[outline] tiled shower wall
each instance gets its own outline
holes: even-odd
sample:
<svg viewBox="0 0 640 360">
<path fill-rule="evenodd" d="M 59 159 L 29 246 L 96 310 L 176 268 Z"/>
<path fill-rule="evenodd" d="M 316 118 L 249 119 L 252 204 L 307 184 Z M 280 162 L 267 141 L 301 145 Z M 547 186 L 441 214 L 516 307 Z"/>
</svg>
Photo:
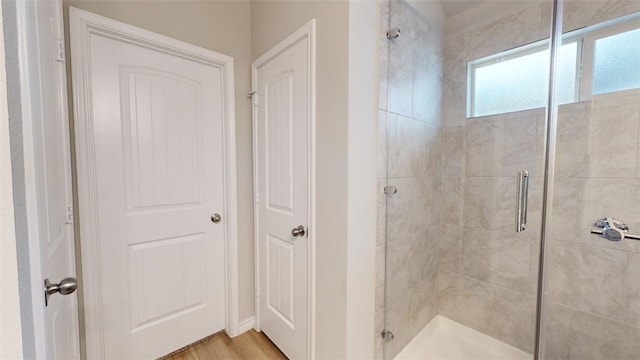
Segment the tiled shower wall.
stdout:
<svg viewBox="0 0 640 360">
<path fill-rule="evenodd" d="M 551 4 L 532 3 L 530 7 L 479 28 L 445 35 L 445 70 L 443 104 L 444 146 L 444 188 L 443 235 L 440 249 L 439 310 L 441 314 L 529 352 L 533 352 L 542 182 L 544 114 L 543 109 L 466 119 L 466 62 L 548 37 L 551 17 Z M 637 357 L 640 340 L 638 330 L 640 287 L 638 244 L 629 240 L 615 245 L 589 234 L 588 229 L 597 217 L 614 216 L 638 223 L 631 228 L 640 229 L 640 182 L 634 179 L 638 160 L 638 126 L 640 106 L 637 96 L 565 105 L 560 107 L 555 200 L 552 214 L 554 235 L 550 241 L 548 263 L 550 305 L 547 315 L 548 359 L 625 358 Z M 605 1 L 565 1 L 565 30 L 571 30 L 624 15 L 640 8 L 639 2 Z M 531 174 L 528 230 L 517 235 L 513 230 L 515 201 L 515 173 L 526 168 Z M 615 140 L 602 135 L 612 127 L 623 134 Z M 467 15 L 473 19 L 473 8 Z"/>
<path fill-rule="evenodd" d="M 442 66 L 442 35 L 440 26 L 426 20 L 403 1 L 393 1 L 390 6 L 392 17 L 392 27 L 400 27 L 401 35 L 396 39 L 388 40 L 382 36 L 381 76 L 382 80 L 379 117 L 379 209 L 377 255 L 378 273 L 376 327 L 377 344 L 376 357 L 382 357 L 382 346 L 379 333 L 383 327 L 384 312 L 385 196 L 382 192 L 388 172 L 388 184 L 397 187 L 398 193 L 389 197 L 386 222 L 388 267 L 387 292 L 388 328 L 393 331 L 395 339 L 389 343 L 388 356 L 393 357 L 437 314 L 437 240 L 440 234 L 442 199 L 441 163 L 442 159 L 441 99 L 443 71 Z M 389 22 L 389 3 L 382 3 L 382 29 L 386 32 Z"/>
<path fill-rule="evenodd" d="M 443 235 L 440 239 L 438 288 L 439 310 L 440 314 L 528 352 L 533 352 L 534 343 L 537 273 L 538 267 L 543 154 L 544 110 L 540 109 L 466 119 L 467 83 L 467 62 L 545 38 L 550 28 L 549 19 L 545 20 L 542 3 L 532 3 L 530 7 L 485 25 L 468 30 L 460 29 L 455 33 L 446 34 L 445 41 L 443 111 L 445 149 L 443 153 L 444 192 Z M 520 169 L 529 170 L 530 177 L 528 225 L 526 231 L 515 234 L 514 221 L 516 186 L 515 176 Z M 468 18 L 474 19 L 473 12 L 468 12 Z"/>
<path fill-rule="evenodd" d="M 634 94 L 622 94 L 604 99 L 561 106 L 559 110 L 552 224 L 548 248 L 548 301 L 546 315 L 546 356 L 550 359 L 638 359 L 640 352 L 640 241 L 624 239 L 617 244 L 588 233 L 595 219 L 607 216 L 619 218 L 627 222 L 632 232 L 640 232 L 640 94 Z M 640 10 L 640 1 L 570 1 L 564 6 L 564 31 L 599 23 Z M 617 135 L 613 137 L 606 136 L 613 130 Z"/>
<path fill-rule="evenodd" d="M 544 114 L 542 109 L 469 119 L 465 117 L 466 101 L 466 65 L 469 61 L 548 37 L 551 15 L 550 4 L 532 3 L 530 7 L 479 28 L 445 35 L 445 71 L 443 101 L 444 141 L 444 202 L 439 254 L 439 313 L 529 352 L 533 352 L 542 182 Z M 640 229 L 640 180 L 636 179 L 639 163 L 638 136 L 640 116 L 640 100 L 637 95 L 560 106 L 553 228 L 548 250 L 549 298 L 547 317 L 547 356 L 551 359 L 617 359 L 636 358 L 640 345 L 640 258 L 638 241 L 628 240 L 616 245 L 590 234 L 588 230 L 595 219 L 605 216 L 617 216 L 631 223 L 632 228 Z M 618 1 L 565 1 L 565 31 L 605 21 L 640 9 L 640 2 Z M 519 169 L 528 169 L 531 176 L 528 230 L 517 235 L 513 230 L 515 201 L 515 175 Z M 612 138 L 604 135 L 613 128 L 621 135 Z M 473 19 L 473 8 L 467 15 Z"/>
<path fill-rule="evenodd" d="M 533 352 L 542 184 L 544 109 L 466 119 L 466 65 L 469 61 L 548 37 L 551 15 L 550 3 L 531 2 L 531 6 L 484 26 L 445 33 L 443 58 L 440 54 L 440 29 L 433 29 L 403 2 L 392 2 L 392 26 L 401 27 L 402 37 L 390 42 L 382 39 L 379 174 L 379 189 L 385 185 L 387 146 L 389 150 L 389 184 L 399 187 L 398 195 L 390 200 L 388 212 L 389 235 L 388 327 L 397 337 L 388 345 L 391 358 L 435 315 L 439 313 L 524 350 Z M 559 115 L 558 146 L 552 232 L 548 250 L 549 302 L 547 314 L 547 359 L 632 358 L 640 351 L 640 241 L 626 240 L 615 245 L 588 233 L 592 221 L 603 216 L 619 217 L 640 231 L 640 99 L 637 95 L 561 106 Z M 565 31 L 611 19 L 640 9 L 639 1 L 565 1 Z M 531 172 L 529 219 L 527 232 L 514 233 L 515 175 L 521 168 Z M 379 199 L 377 315 L 376 337 L 383 326 L 385 200 L 382 192 Z M 432 114 L 422 118 L 419 106 L 425 100 Z M 382 29 L 388 28 L 388 9 L 383 3 Z M 442 89 L 442 107 L 431 102 L 439 97 Z M 430 59 L 428 68 L 418 62 L 421 58 Z M 416 80 L 430 87 L 416 90 Z M 378 339 L 376 354 L 380 358 L 382 345 Z M 466 15 L 474 20 L 473 8 Z M 385 95 L 389 88 L 389 107 Z M 387 65 L 390 76 L 386 83 Z"/>
<path fill-rule="evenodd" d="M 552 227 L 548 247 L 549 293 L 547 307 L 547 358 L 554 359 L 637 359 L 640 355 L 640 241 L 624 239 L 620 242 L 610 242 L 589 232 L 594 220 L 607 216 L 619 218 L 627 222 L 632 232 L 639 232 L 640 225 L 640 149 L 638 145 L 640 117 L 640 96 L 633 95 L 562 106 L 559 114 L 557 159 Z M 614 127 L 618 135 L 611 139 L 605 135 Z"/>
</svg>

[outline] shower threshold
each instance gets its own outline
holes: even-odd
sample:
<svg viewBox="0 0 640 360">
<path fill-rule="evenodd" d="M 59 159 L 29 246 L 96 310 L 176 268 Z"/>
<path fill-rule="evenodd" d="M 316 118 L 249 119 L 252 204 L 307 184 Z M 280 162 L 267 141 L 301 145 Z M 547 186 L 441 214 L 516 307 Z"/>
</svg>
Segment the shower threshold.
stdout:
<svg viewBox="0 0 640 360">
<path fill-rule="evenodd" d="M 411 359 L 428 359 L 432 360 L 439 359 L 490 359 L 529 360 L 534 359 L 532 355 L 508 344 L 440 315 L 438 315 L 397 355 L 396 360 Z"/>
</svg>

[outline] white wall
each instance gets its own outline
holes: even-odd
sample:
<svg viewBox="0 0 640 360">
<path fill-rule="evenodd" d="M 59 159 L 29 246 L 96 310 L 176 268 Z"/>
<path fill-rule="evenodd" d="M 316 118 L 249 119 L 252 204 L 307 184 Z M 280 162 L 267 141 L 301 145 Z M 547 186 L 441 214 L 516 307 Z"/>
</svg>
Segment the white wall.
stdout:
<svg viewBox="0 0 640 360">
<path fill-rule="evenodd" d="M 0 359 L 22 359 L 22 335 L 19 298 L 16 241 L 14 227 L 13 196 L 9 135 L 5 62 L 5 54 L 3 29 L 0 23 L 0 283 L 2 287 L 0 294 Z M 0 7 L 0 20 L 2 16 Z"/>
<path fill-rule="evenodd" d="M 349 1 L 349 60 L 348 147 L 348 234 L 347 257 L 347 358 L 372 359 L 374 355 L 374 338 L 373 334 L 375 314 L 375 258 L 377 201 L 376 196 L 377 156 L 373 156 L 377 151 L 377 112 L 379 77 L 379 68 L 378 64 L 380 31 L 380 3 L 376 1 Z"/>
</svg>

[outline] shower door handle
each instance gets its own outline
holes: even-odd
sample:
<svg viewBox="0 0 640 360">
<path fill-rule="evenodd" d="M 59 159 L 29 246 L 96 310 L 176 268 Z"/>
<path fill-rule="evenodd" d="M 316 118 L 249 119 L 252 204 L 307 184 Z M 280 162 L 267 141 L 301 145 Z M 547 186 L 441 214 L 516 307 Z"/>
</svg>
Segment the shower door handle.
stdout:
<svg viewBox="0 0 640 360">
<path fill-rule="evenodd" d="M 515 220 L 516 226 L 515 224 L 516 231 L 518 233 L 526 229 L 527 216 L 528 196 L 529 174 L 527 170 L 520 170 L 517 175 L 517 186 Z"/>
</svg>

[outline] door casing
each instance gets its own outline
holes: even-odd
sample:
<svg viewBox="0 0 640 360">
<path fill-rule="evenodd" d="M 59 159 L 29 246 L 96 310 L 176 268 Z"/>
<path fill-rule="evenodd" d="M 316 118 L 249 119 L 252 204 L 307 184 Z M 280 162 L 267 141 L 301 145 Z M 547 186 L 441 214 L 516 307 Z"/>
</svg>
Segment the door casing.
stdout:
<svg viewBox="0 0 640 360">
<path fill-rule="evenodd" d="M 21 309 L 23 316 L 23 348 L 32 345 L 31 353 L 24 352 L 24 356 L 38 358 L 48 358 L 45 299 L 44 294 L 44 280 L 47 276 L 44 272 L 42 252 L 45 247 L 42 243 L 44 239 L 40 230 L 47 221 L 38 215 L 43 206 L 41 185 L 42 179 L 37 179 L 38 175 L 43 173 L 42 153 L 43 149 L 40 137 L 44 136 L 42 122 L 46 120 L 47 114 L 40 108 L 42 101 L 39 94 L 43 68 L 40 63 L 46 61 L 54 61 L 53 47 L 50 54 L 39 52 L 40 27 L 46 25 L 38 23 L 38 13 L 51 10 L 43 7 L 39 2 L 17 1 L 15 5 L 16 35 L 17 42 L 20 95 L 20 102 L 24 175 L 24 195 L 26 215 L 26 228 L 28 239 L 28 284 L 22 285 L 29 289 L 24 291 L 30 301 L 28 310 Z M 58 77 L 57 92 L 60 96 L 60 117 L 68 119 L 67 102 L 66 69 L 60 73 L 48 75 Z M 77 325 L 73 335 L 77 345 L 80 341 L 80 331 Z M 54 57 L 62 63 L 66 62 L 64 51 Z M 62 3 L 56 0 L 56 5 L 61 13 L 56 14 L 62 22 Z M 58 139 L 65 143 L 63 147 L 69 147 L 69 134 L 63 139 Z M 27 323 L 24 315 L 28 313 L 31 317 Z M 71 187 L 70 174 L 68 186 Z M 60 38 L 60 43 L 63 47 L 64 43 Z M 62 279 L 50 279 L 55 282 Z"/>
<path fill-rule="evenodd" d="M 91 138 L 92 124 L 90 104 L 91 94 L 91 86 L 88 74 L 89 37 L 94 34 L 115 39 L 219 68 L 223 76 L 223 108 L 224 194 L 224 203 L 221 209 L 226 216 L 224 221 L 225 275 L 225 304 L 226 320 L 225 331 L 232 337 L 238 334 L 238 279 L 237 214 L 236 151 L 233 59 L 225 55 L 81 10 L 70 7 L 69 14 L 73 85 L 75 128 L 80 230 L 84 301 L 85 305 L 85 330 L 87 358 L 104 358 L 104 330 L 102 322 L 102 302 L 99 257 L 97 202 L 96 194 L 97 184 L 94 162 L 94 145 Z"/>
<path fill-rule="evenodd" d="M 316 154 L 315 130 L 316 126 L 316 100 L 315 96 L 316 76 L 316 61 L 315 57 L 316 49 L 316 20 L 312 19 L 257 59 L 251 64 L 252 88 L 252 120 L 253 146 L 254 224 L 255 284 L 255 329 L 260 332 L 260 285 L 259 232 L 259 205 L 256 194 L 258 194 L 260 179 L 258 175 L 257 151 L 258 147 L 257 130 L 258 113 L 256 108 L 260 99 L 256 96 L 258 69 L 291 46 L 304 39 L 308 39 L 309 43 L 308 65 L 309 73 L 309 98 L 308 132 L 307 141 L 309 145 L 309 152 L 307 161 L 308 167 L 308 225 L 307 232 L 308 249 L 307 260 L 308 268 L 307 291 L 308 297 L 307 312 L 308 321 L 307 359 L 315 359 L 315 249 L 316 245 L 315 216 L 315 206 L 316 186 L 315 182 Z"/>
</svg>

